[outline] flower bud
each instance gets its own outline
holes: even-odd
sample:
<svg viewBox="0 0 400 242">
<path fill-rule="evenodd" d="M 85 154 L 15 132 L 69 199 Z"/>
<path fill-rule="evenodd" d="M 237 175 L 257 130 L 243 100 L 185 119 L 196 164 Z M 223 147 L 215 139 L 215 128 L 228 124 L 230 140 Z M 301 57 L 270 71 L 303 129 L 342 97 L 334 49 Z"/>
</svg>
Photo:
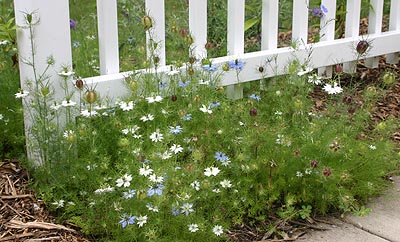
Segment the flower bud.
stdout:
<svg viewBox="0 0 400 242">
<path fill-rule="evenodd" d="M 75 84 L 78 89 L 82 90 L 83 86 L 84 85 L 83 80 L 79 79 L 77 79 Z"/>
<path fill-rule="evenodd" d="M 325 168 L 323 171 L 323 175 L 326 177 L 330 176 L 332 172 L 331 171 L 329 168 Z"/>
<path fill-rule="evenodd" d="M 184 28 L 180 30 L 180 34 L 184 39 L 188 34 L 188 33 L 187 29 L 184 29 Z"/>
<path fill-rule="evenodd" d="M 252 107 L 249 111 L 250 116 L 257 116 L 258 114 L 258 110 L 257 109 L 253 107 L 253 109 Z"/>
<path fill-rule="evenodd" d="M 368 49 L 370 45 L 369 44 L 366 40 L 362 40 L 357 44 L 356 49 L 357 53 L 361 55 L 365 54 Z"/>
<path fill-rule="evenodd" d="M 151 17 L 150 17 L 146 15 L 146 17 L 145 15 L 142 19 L 142 23 L 145 31 L 146 31 L 153 27 L 152 21 Z"/>
</svg>

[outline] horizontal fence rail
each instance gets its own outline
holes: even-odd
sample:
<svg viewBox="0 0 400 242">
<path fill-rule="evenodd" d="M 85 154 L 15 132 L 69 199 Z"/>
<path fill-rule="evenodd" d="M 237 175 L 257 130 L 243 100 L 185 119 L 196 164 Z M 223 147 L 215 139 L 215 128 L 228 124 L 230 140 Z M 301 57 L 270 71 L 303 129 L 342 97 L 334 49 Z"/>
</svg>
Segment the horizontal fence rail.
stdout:
<svg viewBox="0 0 400 242">
<path fill-rule="evenodd" d="M 374 46 L 364 56 L 367 65 L 373 67 L 377 66 L 377 56 L 386 55 L 388 63 L 398 63 L 398 58 L 400 35 L 400 0 L 390 0 L 389 32 L 381 32 L 384 0 L 370 0 L 368 36 L 359 36 L 360 13 L 362 0 L 348 0 L 346 6 L 346 17 L 344 39 L 335 39 L 336 1 L 328 0 L 322 0 L 322 4 L 329 10 L 320 20 L 320 41 L 316 43 L 308 43 L 310 11 L 308 0 L 293 0 L 292 25 L 292 41 L 296 41 L 298 48 L 294 49 L 290 47 L 278 47 L 279 0 L 262 0 L 261 39 L 261 50 L 256 52 L 244 53 L 244 44 L 245 0 L 228 0 L 227 17 L 227 48 L 228 56 L 213 58 L 212 63 L 220 66 L 228 61 L 239 59 L 245 62 L 244 68 L 239 74 L 239 82 L 234 71 L 227 71 L 221 78 L 221 85 L 230 87 L 242 82 L 248 82 L 287 73 L 286 68 L 289 63 L 295 59 L 309 63 L 310 67 L 319 69 L 320 74 L 330 75 L 332 65 L 344 63 L 345 70 L 350 71 L 359 57 L 355 51 L 355 47 L 359 41 L 366 40 Z M 23 13 L 36 11 L 40 17 L 40 23 L 36 27 L 36 35 L 40 37 L 35 40 L 35 46 L 39 57 L 44 58 L 52 54 L 60 64 L 72 66 L 70 31 L 68 27 L 69 19 L 68 0 L 54 0 L 50 3 L 46 0 L 14 0 L 15 6 L 16 21 L 18 25 L 25 26 Z M 128 93 L 124 80 L 134 72 L 119 72 L 119 66 L 117 12 L 117 0 L 97 0 L 98 33 L 99 37 L 100 76 L 84 78 L 87 84 L 95 86 L 97 90 L 103 97 L 107 96 L 112 100 L 122 97 Z M 194 42 L 191 47 L 195 56 L 199 59 L 207 57 L 205 46 L 207 39 L 207 0 L 189 1 L 189 26 Z M 160 43 L 156 51 L 160 58 L 158 72 L 168 72 L 171 68 L 165 65 L 166 61 L 165 48 L 165 0 L 145 0 L 146 13 L 154 20 L 153 38 Z M 26 56 L 31 45 L 26 28 L 20 28 L 17 33 L 20 56 Z M 20 65 L 22 87 L 32 73 L 27 66 Z M 261 65 L 267 69 L 263 77 L 255 69 Z"/>
</svg>

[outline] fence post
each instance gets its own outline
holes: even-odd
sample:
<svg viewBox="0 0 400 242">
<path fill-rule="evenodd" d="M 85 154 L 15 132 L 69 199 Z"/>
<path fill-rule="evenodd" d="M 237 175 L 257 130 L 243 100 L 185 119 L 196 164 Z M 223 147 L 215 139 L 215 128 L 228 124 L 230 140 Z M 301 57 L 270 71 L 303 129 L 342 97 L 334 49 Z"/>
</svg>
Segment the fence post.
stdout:
<svg viewBox="0 0 400 242">
<path fill-rule="evenodd" d="M 159 58 L 159 66 L 164 66 L 166 63 L 165 39 L 165 7 L 164 0 L 145 0 L 146 11 L 146 15 L 148 15 L 152 18 L 153 22 L 153 27 L 152 32 L 152 36 L 151 36 L 157 45 L 156 54 Z M 150 58 L 151 56 L 149 45 L 150 36 L 148 32 L 146 32 L 147 53 L 147 57 Z"/>
<path fill-rule="evenodd" d="M 383 11 L 383 7 L 384 1 L 382 0 L 370 0 L 370 8 L 368 22 L 368 34 L 374 34 L 381 33 L 382 27 Z M 365 64 L 367 67 L 374 68 L 378 67 L 379 61 L 379 57 L 371 57 L 373 58 L 368 58 L 365 60 Z"/>
<path fill-rule="evenodd" d="M 345 34 L 345 38 L 347 38 L 359 36 L 359 26 L 360 18 L 361 4 L 361 0 L 355 0 L 353 1 L 347 1 L 346 10 Z M 343 71 L 347 73 L 354 73 L 356 65 L 356 61 L 353 61 L 349 62 L 343 63 Z M 354 55 L 358 54 L 355 51 L 355 45 L 354 47 Z"/>
<path fill-rule="evenodd" d="M 228 55 L 232 55 L 238 57 L 244 53 L 244 32 L 245 0 L 228 0 L 228 17 L 227 22 L 228 20 L 227 31 L 227 37 Z M 227 97 L 234 99 L 239 99 L 243 98 L 243 86 L 241 83 L 227 86 Z"/>
<path fill-rule="evenodd" d="M 72 67 L 71 41 L 69 19 L 69 0 L 14 0 L 14 5 L 16 25 L 21 27 L 17 29 L 17 41 L 19 57 L 19 64 L 21 88 L 26 90 L 28 87 L 27 82 L 35 80 L 35 74 L 31 66 L 25 63 L 32 62 L 32 49 L 34 49 L 35 57 L 35 65 L 38 73 L 42 73 L 45 69 L 47 65 L 47 59 L 51 56 L 55 59 L 55 64 L 51 66 L 46 73 L 49 75 L 49 82 L 54 89 L 55 93 L 55 99 L 64 98 L 63 91 L 60 85 L 60 77 L 57 75 L 63 66 Z M 43 160 L 40 159 L 39 152 L 31 145 L 32 138 L 31 133 L 32 121 L 29 113 L 32 111 L 28 105 L 24 106 L 24 121 L 27 150 L 28 159 L 32 161 L 37 165 L 42 164 Z M 34 35 L 32 39 L 31 38 L 29 28 L 27 28 L 26 13 L 33 13 L 32 22 L 38 22 L 34 27 Z M 28 95 L 27 104 L 32 99 Z M 34 41 L 33 47 L 31 40 Z"/>
<path fill-rule="evenodd" d="M 193 55 L 198 59 L 207 58 L 207 52 L 205 48 L 207 41 L 207 0 L 197 0 L 195 1 L 189 1 L 189 27 L 191 34 L 194 38 L 194 42 L 191 47 L 193 51 Z"/>
<path fill-rule="evenodd" d="M 391 0 L 390 11 L 389 30 L 390 31 L 400 30 L 400 1 L 398 0 Z M 393 54 L 388 54 L 386 58 L 386 62 L 392 64 L 397 64 L 399 61 L 399 57 L 398 53 L 391 53 Z"/>
<path fill-rule="evenodd" d="M 294 0 L 293 3 L 293 7 L 292 28 L 292 42 L 294 42 L 302 44 L 307 44 L 308 40 L 308 7 L 309 1 L 307 0 Z"/>
<path fill-rule="evenodd" d="M 334 40 L 335 36 L 335 30 L 336 8 L 336 1 L 328 0 L 322 0 L 321 5 L 325 6 L 328 10 L 328 12 L 321 18 L 320 29 L 320 41 L 329 41 Z M 319 76 L 323 74 L 328 77 L 332 77 L 332 66 L 327 66 L 329 67 L 322 67 L 318 69 Z"/>
<path fill-rule="evenodd" d="M 100 70 L 100 74 L 102 75 L 119 73 L 119 50 L 118 45 L 117 4 L 116 0 L 97 0 L 97 6 L 98 28 L 99 48 Z"/>
</svg>

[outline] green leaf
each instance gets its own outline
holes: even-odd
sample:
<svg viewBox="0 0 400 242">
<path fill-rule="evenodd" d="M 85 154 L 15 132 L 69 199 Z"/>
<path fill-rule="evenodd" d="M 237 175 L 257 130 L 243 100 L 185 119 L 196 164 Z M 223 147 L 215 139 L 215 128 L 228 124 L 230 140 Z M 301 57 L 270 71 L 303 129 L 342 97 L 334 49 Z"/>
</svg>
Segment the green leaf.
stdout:
<svg viewBox="0 0 400 242">
<path fill-rule="evenodd" d="M 245 22 L 244 31 L 246 31 L 255 25 L 260 22 L 260 18 L 259 17 L 255 17 L 255 18 L 250 19 Z"/>
</svg>

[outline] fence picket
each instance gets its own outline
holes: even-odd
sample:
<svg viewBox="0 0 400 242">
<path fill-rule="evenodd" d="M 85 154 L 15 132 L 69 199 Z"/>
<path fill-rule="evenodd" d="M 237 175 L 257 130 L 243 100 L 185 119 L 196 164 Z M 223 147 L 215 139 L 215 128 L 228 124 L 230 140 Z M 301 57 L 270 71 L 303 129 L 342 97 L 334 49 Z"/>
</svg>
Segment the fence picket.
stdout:
<svg viewBox="0 0 400 242">
<path fill-rule="evenodd" d="M 334 40 L 335 36 L 336 3 L 336 1 L 328 0 L 322 0 L 321 3 L 321 7 L 323 6 L 327 8 L 328 10 L 321 19 L 320 24 L 320 41 L 323 41 Z M 323 67 L 318 69 L 318 73 L 321 75 L 326 75 L 324 76 L 331 77 L 332 75 L 332 68 L 333 67 L 329 66 L 327 67 Z"/>
<path fill-rule="evenodd" d="M 345 34 L 345 38 L 349 38 L 358 36 L 359 34 L 360 13 L 361 9 L 361 0 L 355 0 L 351 1 L 347 1 L 346 9 L 346 13 Z M 349 62 L 343 63 L 343 71 L 347 73 L 353 73 L 355 70 L 356 61 L 353 61 Z M 353 55 L 356 55 L 355 51 Z"/>
<path fill-rule="evenodd" d="M 147 57 L 150 58 L 152 53 L 151 52 L 151 48 L 149 48 L 150 38 L 154 38 L 153 39 L 157 45 L 156 54 L 158 58 L 159 56 L 159 61 L 158 65 L 163 67 L 166 63 L 165 39 L 165 5 L 164 0 L 146 0 L 145 2 L 146 10 L 146 14 L 152 18 L 153 22 L 153 28 L 151 32 L 152 37 L 148 32 L 146 32 L 147 46 Z"/>
<path fill-rule="evenodd" d="M 398 0 L 391 0 L 390 11 L 389 30 L 390 31 L 399 31 L 400 29 L 400 1 Z M 386 58 L 386 62 L 392 64 L 397 64 L 399 61 L 399 57 L 398 53 L 391 53 L 393 54 L 388 54 Z"/>
<path fill-rule="evenodd" d="M 207 52 L 205 48 L 207 41 L 207 0 L 198 0 L 194 1 L 189 1 L 189 28 L 193 38 L 194 38 L 194 42 L 192 46 L 193 50 L 193 54 L 196 58 L 201 59 L 207 57 Z"/>
<path fill-rule="evenodd" d="M 309 1 L 307 0 L 294 0 L 293 3 L 293 7 L 292 28 L 292 42 L 298 42 L 302 44 L 307 44 L 308 42 L 308 15 L 309 10 L 308 7 Z"/>
<path fill-rule="evenodd" d="M 99 48 L 100 70 L 100 74 L 103 75 L 119 73 L 119 59 L 118 38 L 117 1 L 115 0 L 97 0 L 97 7 L 98 29 Z"/>
<path fill-rule="evenodd" d="M 262 7 L 262 19 L 261 26 L 262 24 L 261 39 L 261 50 L 271 49 L 275 49 L 277 48 L 278 38 L 278 23 L 279 11 L 278 6 L 279 8 L 278 0 L 263 0 Z"/>
<path fill-rule="evenodd" d="M 379 33 L 382 31 L 383 9 L 384 0 L 371 0 L 370 3 L 370 8 L 368 22 L 368 34 L 372 34 Z M 379 61 L 379 57 L 374 57 L 372 58 L 367 58 L 365 61 L 365 65 L 368 67 L 374 68 L 378 67 Z"/>
<path fill-rule="evenodd" d="M 245 11 L 245 0 L 228 0 L 228 14 L 227 37 L 227 48 L 228 54 L 237 58 L 244 53 L 244 33 Z M 243 97 L 243 86 L 239 84 L 235 85 L 227 86 L 227 94 L 229 98 L 235 99 L 239 99 Z"/>
</svg>

